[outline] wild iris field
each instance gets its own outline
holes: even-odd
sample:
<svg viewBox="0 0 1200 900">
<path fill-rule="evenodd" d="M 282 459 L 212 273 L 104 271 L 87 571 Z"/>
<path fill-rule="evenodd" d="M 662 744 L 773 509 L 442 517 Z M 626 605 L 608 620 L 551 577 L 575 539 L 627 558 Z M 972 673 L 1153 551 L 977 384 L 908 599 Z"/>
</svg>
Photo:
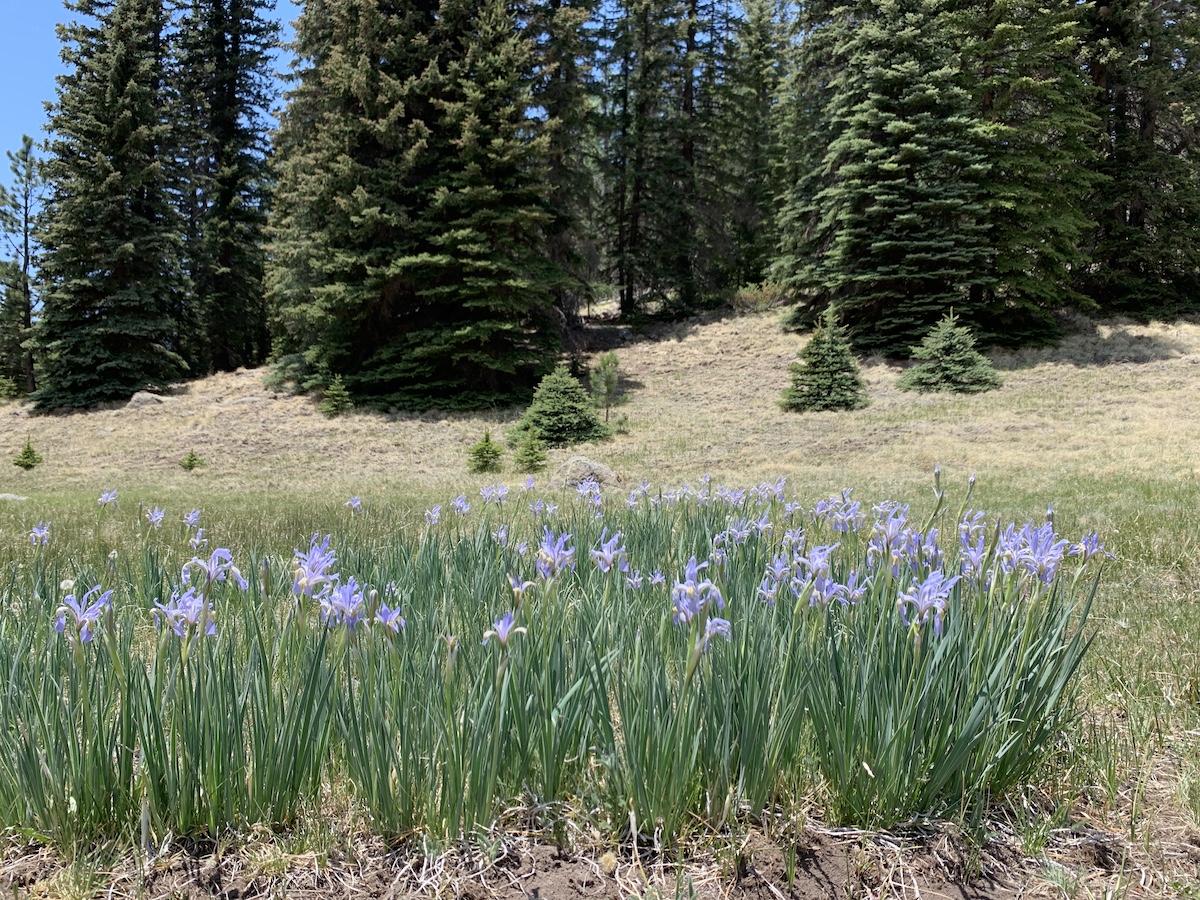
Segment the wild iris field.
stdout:
<svg viewBox="0 0 1200 900">
<path fill-rule="evenodd" d="M 353 468 L 378 466 L 356 434 L 460 429 L 466 439 L 499 418 L 397 421 L 367 413 L 336 424 L 300 411 L 291 426 L 344 451 L 295 463 L 247 448 L 263 404 L 238 402 L 261 386 L 203 399 L 204 383 L 161 408 L 32 420 L 1 410 L 7 453 L 30 437 L 48 462 L 0 487 L 28 499 L 0 503 L 1 818 L 10 836 L 5 866 L 12 890 L 38 895 L 261 893 L 448 893 L 482 885 L 496 895 L 565 890 L 603 895 L 928 895 L 966 881 L 973 896 L 1195 896 L 1200 816 L 1200 674 L 1195 481 L 1184 473 L 1189 437 L 1171 432 L 1129 448 L 1117 412 L 1100 426 L 1078 404 L 1118 410 L 1139 377 L 1148 410 L 1190 383 L 1190 333 L 1134 362 L 1015 361 L 997 395 L 899 407 L 886 366 L 867 370 L 875 404 L 861 413 L 789 417 L 765 406 L 751 417 L 721 404 L 721 356 L 698 345 L 736 327 L 757 347 L 773 340 L 754 317 L 704 325 L 664 343 L 628 347 L 630 434 L 585 452 L 616 464 L 624 483 L 565 487 L 549 474 L 467 477 L 462 454 L 430 454 L 429 470 L 355 479 Z M 159 439 L 165 456 L 188 452 L 160 435 L 216 405 L 225 443 L 199 445 L 209 464 L 193 473 L 142 462 L 123 471 L 103 461 Z M 698 468 L 690 402 L 712 448 L 745 442 L 749 478 Z M 675 380 L 656 367 L 669 356 L 689 380 L 673 419 L 657 411 Z M 766 479 L 752 446 L 755 434 L 776 433 L 778 471 Z M 935 482 L 926 429 L 940 430 L 946 468 Z M 1029 454 L 1039 437 L 1023 423 L 1057 434 L 1062 453 Z M 634 463 L 683 442 L 654 472 Z M 981 430 L 987 421 L 1011 423 L 1008 442 Z M 821 440 L 843 443 L 841 452 L 804 450 Z M 856 452 L 889 434 L 886 452 Z"/>
</svg>

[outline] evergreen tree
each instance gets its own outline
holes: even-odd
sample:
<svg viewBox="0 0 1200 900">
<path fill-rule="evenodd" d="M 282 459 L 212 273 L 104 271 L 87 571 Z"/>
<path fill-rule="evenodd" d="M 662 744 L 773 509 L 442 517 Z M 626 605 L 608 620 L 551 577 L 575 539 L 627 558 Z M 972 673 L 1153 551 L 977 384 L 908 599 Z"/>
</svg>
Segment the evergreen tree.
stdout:
<svg viewBox="0 0 1200 900">
<path fill-rule="evenodd" d="M 975 349 L 975 340 L 969 328 L 958 325 L 957 318 L 951 313 L 942 319 L 925 338 L 920 345 L 912 348 L 912 358 L 922 361 L 905 370 L 897 384 L 901 389 L 925 392 L 945 391 L 959 393 L 975 393 L 989 390 L 1000 385 L 1001 380 L 989 360 Z"/>
<path fill-rule="evenodd" d="M 1079 64 L 1082 7 L 1071 0 L 972 0 L 950 16 L 950 27 L 961 36 L 963 64 L 969 79 L 973 108 L 983 124 L 986 173 L 981 182 L 991 260 L 990 284 L 976 284 L 969 302 L 989 340 L 1010 344 L 1046 342 L 1058 334 L 1053 315 L 1055 308 L 1084 300 L 1072 287 L 1087 258 L 1082 249 L 1089 230 L 1085 202 L 1096 185 L 1095 166 L 1099 122 L 1091 107 L 1094 92 Z"/>
<path fill-rule="evenodd" d="M 263 287 L 263 248 L 268 192 L 268 146 L 266 117 L 275 98 L 270 55 L 277 39 L 278 25 L 266 19 L 274 0 L 186 0 L 175 38 L 174 68 L 171 75 L 179 184 L 177 190 L 185 232 L 185 262 L 193 289 L 180 316 L 188 325 L 183 344 L 193 371 L 218 371 L 259 364 L 270 350 Z"/>
<path fill-rule="evenodd" d="M 11 256 L 0 271 L 0 377 L 8 377 L 30 394 L 36 389 L 34 359 L 31 343 L 35 304 L 34 271 L 37 265 L 37 248 L 34 235 L 45 183 L 41 162 L 34 154 L 32 137 L 23 136 L 21 149 L 7 153 L 13 178 L 11 188 L 0 186 L 0 230 Z"/>
<path fill-rule="evenodd" d="M 164 12 L 160 0 L 69 0 L 66 7 L 81 19 L 59 27 L 67 73 L 58 77 L 57 101 L 51 107 L 49 154 L 45 170 L 50 188 L 39 242 L 44 248 L 41 266 L 44 281 L 42 313 L 37 332 L 42 381 L 36 397 L 39 410 L 85 406 L 126 399 L 139 389 L 160 388 L 183 371 L 171 311 L 177 308 L 186 283 L 180 267 L 179 229 L 170 203 L 168 175 L 160 152 L 167 136 L 160 96 L 163 73 Z"/>
<path fill-rule="evenodd" d="M 307 5 L 298 25 L 296 51 L 302 63 L 278 139 L 280 182 L 275 202 L 270 292 L 279 332 L 279 350 L 300 362 L 310 386 L 342 373 L 349 391 L 365 401 L 413 408 L 490 405 L 527 392 L 557 350 L 557 333 L 549 310 L 559 273 L 540 251 L 546 222 L 543 124 L 530 119 L 530 47 L 502 0 L 476 4 L 461 0 L 406 4 L 401 11 L 366 0 L 321 0 Z"/>
<path fill-rule="evenodd" d="M 559 447 L 587 441 L 599 440 L 610 435 L 605 426 L 600 422 L 593 402 L 580 382 L 564 368 L 560 366 L 542 379 L 527 410 L 515 429 L 518 441 L 529 431 L 534 431 L 548 446 Z"/>
<path fill-rule="evenodd" d="M 865 407 L 868 403 L 866 387 L 860 375 L 845 329 L 839 325 L 835 311 L 829 306 L 801 355 L 802 363 L 791 364 L 792 386 L 783 393 L 782 408 L 789 411 L 812 411 L 851 410 Z"/>
<path fill-rule="evenodd" d="M 836 9 L 815 48 L 802 52 L 801 67 L 811 67 L 803 92 L 816 92 L 832 138 L 813 177 L 788 199 L 780 222 L 800 230 L 789 237 L 778 267 L 782 281 L 815 308 L 836 302 L 857 346 L 865 351 L 901 354 L 951 307 L 965 304 L 970 290 L 989 286 L 990 257 L 982 182 L 987 162 L 981 148 L 984 132 L 962 83 L 961 62 L 943 14 L 944 0 L 864 0 L 852 15 Z M 831 71 L 829 59 L 813 56 L 829 46 L 838 65 Z"/>
<path fill-rule="evenodd" d="M 1094 194 L 1089 207 L 1094 228 L 1090 243 L 1092 265 L 1080 274 L 1080 287 L 1104 309 L 1146 318 L 1200 309 L 1200 119 L 1200 5 L 1194 0 L 1100 0 L 1086 5 L 1088 30 L 1083 61 L 1099 91 L 1097 101 L 1103 138 L 1100 171 L 1107 180 Z"/>
</svg>

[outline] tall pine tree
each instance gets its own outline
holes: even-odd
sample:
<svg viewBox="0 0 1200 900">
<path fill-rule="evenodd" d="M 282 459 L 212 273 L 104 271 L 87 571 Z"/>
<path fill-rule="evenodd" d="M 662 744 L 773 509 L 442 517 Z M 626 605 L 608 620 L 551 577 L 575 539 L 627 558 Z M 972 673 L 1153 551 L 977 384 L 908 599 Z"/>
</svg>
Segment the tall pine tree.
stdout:
<svg viewBox="0 0 1200 900">
<path fill-rule="evenodd" d="M 125 399 L 140 388 L 161 388 L 183 371 L 171 313 L 178 308 L 186 282 L 180 266 L 179 228 L 170 202 L 168 173 L 161 154 L 167 131 L 161 101 L 164 16 L 161 0 L 69 0 L 66 7 L 81 18 L 59 28 L 67 74 L 58 77 L 57 99 L 51 108 L 49 154 L 46 164 L 49 192 L 40 240 L 42 247 L 43 307 L 38 329 L 42 382 L 36 396 L 38 408 L 82 407 Z"/>
<path fill-rule="evenodd" d="M 367 0 L 325 0 L 307 5 L 298 25 L 296 48 L 302 63 L 277 142 L 281 180 L 274 207 L 274 264 L 268 277 L 282 352 L 298 362 L 313 385 L 341 373 L 352 392 L 370 402 L 414 408 L 488 405 L 526 394 L 554 357 L 558 333 L 549 314 L 552 286 L 562 278 L 540 250 L 546 224 L 543 124 L 530 117 L 531 48 L 502 0 L 411 3 L 399 10 Z"/>
<path fill-rule="evenodd" d="M 1083 246 L 1088 235 L 1087 198 L 1097 185 L 1095 166 L 1099 122 L 1092 109 L 1093 90 L 1079 66 L 1081 8 L 1070 0 L 971 0 L 950 16 L 950 28 L 961 36 L 962 56 L 975 111 L 984 127 L 983 151 L 987 167 L 982 183 L 991 256 L 990 283 L 976 285 L 970 303 L 982 338 L 989 343 L 1019 344 L 1052 340 L 1057 333 L 1053 312 L 1058 308 L 1085 300 L 1072 287 L 1087 259 Z"/>
<path fill-rule="evenodd" d="M 1090 242 L 1092 264 L 1080 277 L 1080 287 L 1105 310 L 1147 318 L 1200 309 L 1200 78 L 1200 4 L 1193 0 L 1094 0 L 1086 5 L 1085 65 L 1099 91 L 1098 109 L 1102 122 L 1102 158 L 1098 169 L 1107 179 L 1089 204 L 1094 227 Z"/>
<path fill-rule="evenodd" d="M 35 155 L 32 137 L 24 136 L 20 150 L 7 152 L 12 178 L 11 187 L 0 187 L 0 230 L 10 256 L 0 271 L 0 375 L 8 378 L 31 394 L 36 388 L 34 357 L 31 345 L 33 320 L 36 297 L 34 276 L 37 263 L 37 247 L 34 236 L 45 184 L 41 161 Z"/>
<path fill-rule="evenodd" d="M 192 284 L 183 317 L 189 327 L 184 344 L 193 371 L 217 371 L 261 363 L 270 351 L 263 283 L 264 241 L 269 188 L 267 116 L 276 97 L 270 55 L 278 37 L 278 26 L 267 18 L 274 0 L 186 0 L 173 42 L 172 99 L 174 103 L 179 205 L 185 229 L 185 264 Z"/>
<path fill-rule="evenodd" d="M 830 62 L 802 49 L 802 64 L 813 68 L 806 91 L 817 93 L 832 135 L 809 193 L 793 194 L 781 220 L 801 230 L 790 237 L 780 267 L 783 282 L 818 307 L 836 303 L 858 349 L 902 356 L 948 309 L 965 307 L 971 290 L 989 285 L 990 256 L 982 181 L 987 168 L 982 128 L 963 82 L 960 57 L 943 15 L 944 0 L 867 0 L 853 10 L 835 10 L 818 47 L 832 44 L 834 58 L 845 60 L 825 86 L 819 82 Z"/>
</svg>

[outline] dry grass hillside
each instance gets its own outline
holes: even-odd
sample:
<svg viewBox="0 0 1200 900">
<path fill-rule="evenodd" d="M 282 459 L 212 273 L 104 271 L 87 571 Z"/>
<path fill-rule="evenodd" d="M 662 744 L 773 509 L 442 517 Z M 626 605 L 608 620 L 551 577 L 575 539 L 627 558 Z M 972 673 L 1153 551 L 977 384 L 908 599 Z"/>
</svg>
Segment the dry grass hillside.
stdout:
<svg viewBox="0 0 1200 900">
<path fill-rule="evenodd" d="M 1200 389 L 1200 324 L 1082 325 L 1059 348 L 995 356 L 1006 377 L 1002 390 L 981 396 L 914 395 L 895 388 L 900 369 L 873 359 L 864 368 L 872 403 L 863 412 L 798 415 L 781 411 L 776 403 L 804 338 L 783 332 L 776 312 L 680 324 L 649 338 L 627 338 L 617 347 L 629 400 L 616 411 L 628 417 L 629 432 L 601 445 L 552 452 L 552 467 L 577 452 L 607 463 L 630 482 L 647 476 L 658 483 L 688 480 L 705 471 L 739 483 L 782 474 L 819 492 L 842 485 L 887 485 L 893 493 L 925 481 L 935 462 L 953 479 L 975 471 L 982 479 L 1153 476 L 1188 479 L 1196 476 Z M 96 490 L 115 483 L 169 491 L 196 489 L 198 478 L 214 489 L 270 489 L 363 494 L 386 487 L 431 494 L 463 480 L 466 448 L 488 428 L 503 429 L 520 411 L 452 415 L 361 412 L 330 421 L 319 413 L 313 399 L 264 387 L 264 370 L 223 374 L 182 385 L 157 405 L 35 417 L 21 404 L 0 405 L 0 455 L 9 460 L 30 436 L 46 463 L 27 475 L 7 464 L 0 468 L 0 493 L 39 494 L 64 490 Z M 177 464 L 192 448 L 207 464 L 191 476 Z"/>
</svg>

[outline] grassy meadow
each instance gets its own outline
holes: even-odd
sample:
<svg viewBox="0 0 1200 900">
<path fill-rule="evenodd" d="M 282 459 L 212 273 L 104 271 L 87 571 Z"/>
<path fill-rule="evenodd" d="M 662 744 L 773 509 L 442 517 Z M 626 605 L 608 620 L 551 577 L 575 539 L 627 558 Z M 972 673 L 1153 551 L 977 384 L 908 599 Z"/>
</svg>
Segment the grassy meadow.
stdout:
<svg viewBox="0 0 1200 900">
<path fill-rule="evenodd" d="M 903 865 L 882 864 L 891 847 L 950 840 L 971 858 L 964 871 L 1005 876 L 991 896 L 1200 897 L 1200 346 L 1200 325 L 1079 324 L 1059 347 L 993 356 L 1006 381 L 997 392 L 967 397 L 909 395 L 896 389 L 897 368 L 867 360 L 871 405 L 858 413 L 786 414 L 776 404 L 801 340 L 780 330 L 775 312 L 688 322 L 647 336 L 607 332 L 621 360 L 628 431 L 603 444 L 554 451 L 533 492 L 521 492 L 524 475 L 468 476 L 465 451 L 488 427 L 498 434 L 520 411 L 451 415 L 362 412 L 329 421 L 309 399 L 265 387 L 261 370 L 192 382 L 153 406 L 46 417 L 0 405 L 0 453 L 13 457 L 28 437 L 46 461 L 28 474 L 4 463 L 0 505 L 0 599 L 5 603 L 6 710 L 20 711 L 22 684 L 40 708 L 82 685 L 72 716 L 120 694 L 145 705 L 107 723 L 114 731 L 172 709 L 137 740 L 162 739 L 161 771 L 147 772 L 147 757 L 91 750 L 61 758 L 89 788 L 43 800 L 39 828 L 10 829 L 10 889 L 22 895 L 155 894 L 131 873 L 171 856 L 174 836 L 212 834 L 245 873 L 299 895 L 304 873 L 405 849 L 441 863 L 398 863 L 406 891 L 456 896 L 462 874 L 491 871 L 462 848 L 462 836 L 493 863 L 513 840 L 556 845 L 582 857 L 619 895 L 729 895 L 757 841 L 783 853 L 778 888 L 789 891 L 803 834 L 843 862 L 839 889 L 856 896 L 911 896 Z M 867 558 L 873 503 L 903 502 L 914 528 L 935 513 L 934 466 L 946 495 L 940 525 L 949 558 L 970 475 L 976 479 L 968 504 L 994 522 L 1041 523 L 1052 506 L 1054 529 L 1071 542 L 1095 530 L 1110 550 L 1083 633 L 1093 640 L 1068 699 L 1079 713 L 1035 767 L 1005 780 L 978 764 L 970 777 L 929 788 L 930 774 L 953 747 L 915 765 L 922 792 L 872 807 L 875 772 L 839 765 L 830 743 L 782 726 L 756 734 L 743 710 L 736 726 L 716 715 L 758 695 L 764 709 L 815 709 L 822 687 L 807 665 L 835 641 L 799 614 L 810 595 L 767 606 L 755 595 L 788 527 L 804 522 L 812 546 L 839 544 L 831 570 L 842 581 Z M 991 624 L 946 632 L 967 662 L 986 656 L 985 636 L 1070 655 L 1046 636 L 1077 621 L 1091 585 L 1071 568 L 1054 596 L 1011 583 L 1013 616 L 988 619 L 986 591 L 959 587 L 948 617 Z M 407 624 L 394 632 L 378 622 L 355 638 L 319 625 L 316 601 L 296 606 L 293 550 L 308 551 L 311 536 L 331 534 L 339 570 L 379 593 L 363 607 L 400 609 Z M 229 548 L 248 589 L 241 595 L 232 572 L 205 588 L 220 630 L 212 641 L 174 639 L 151 618 L 194 554 L 206 561 L 216 547 Z M 733 636 L 703 635 L 719 609 L 673 625 L 670 591 L 691 555 L 706 559 L 730 523 L 768 514 L 771 530 L 728 543 L 729 564 L 695 573 L 718 582 Z M 116 588 L 114 604 L 137 597 L 75 650 L 52 631 L 65 580 Z M 241 684 L 272 717 L 266 743 L 170 698 L 237 696 Z M 573 535 L 577 572 L 537 584 L 526 608 L 507 576 L 531 578 L 544 528 Z M 784 496 L 724 506 L 649 500 L 710 481 L 743 489 L 785 478 Z M 608 464 L 623 481 L 604 490 L 601 511 L 555 481 L 574 454 Z M 666 585 L 636 589 L 588 559 L 619 528 L 633 568 L 663 570 Z M 862 504 L 862 539 L 853 539 L 811 511 L 847 487 Z M 385 760 L 386 737 L 411 724 L 394 711 L 439 696 L 455 711 L 424 718 Z M 695 733 L 736 735 L 744 757 L 735 763 L 706 737 L 685 766 L 669 752 Z M 861 607 L 889 611 L 917 574 L 878 578 Z M 597 684 L 612 668 L 575 650 L 592 645 L 621 654 L 623 679 Z M 1036 692 L 1011 698 L 1010 720 L 1054 706 Z M 58 784 L 59 767 L 29 758 L 25 784 Z M 125 825 L 107 829 L 108 800 L 88 809 L 83 797 L 120 795 Z M 933 671 L 931 687 L 969 683 L 969 668 Z M 480 643 L 514 605 L 519 632 Z M 410 642 L 409 669 L 385 661 L 388 642 Z M 435 784 L 426 769 L 434 757 L 461 773 Z M 510 702 L 534 697 L 546 715 L 523 719 Z M 479 490 L 500 482 L 510 488 L 506 504 L 488 503 Z M 89 680 L 103 657 L 126 681 Z M 847 613 L 835 635 L 853 645 L 859 624 Z M 29 531 L 50 521 L 51 545 L 35 549 Z M 897 627 L 883 644 L 910 648 L 914 633 Z M 634 510 L 624 502 L 644 479 L 653 485 Z M 189 474 L 176 464 L 192 449 L 205 464 Z M 252 743 L 248 777 L 231 746 Z M 198 507 L 205 545 L 182 520 Z M 912 818 L 915 809 L 935 809 L 948 825 Z M 154 506 L 166 510 L 161 530 L 144 521 Z M 552 517 L 528 507 L 539 499 L 561 507 Z M 98 507 L 98 496 L 116 488 L 116 509 Z M 304 720 L 302 709 L 330 710 L 328 720 Z M 473 509 L 459 518 L 451 505 L 461 494 Z M 868 748 L 878 736 L 845 731 Z M 49 646 L 42 669 L 27 661 Z"/>
</svg>

